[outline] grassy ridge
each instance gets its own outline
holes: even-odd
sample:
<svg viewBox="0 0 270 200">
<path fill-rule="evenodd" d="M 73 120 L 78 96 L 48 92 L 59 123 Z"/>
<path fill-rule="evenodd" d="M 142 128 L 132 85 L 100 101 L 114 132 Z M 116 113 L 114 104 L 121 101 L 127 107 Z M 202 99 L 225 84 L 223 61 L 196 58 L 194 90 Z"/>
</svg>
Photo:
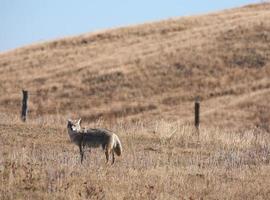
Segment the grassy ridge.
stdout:
<svg viewBox="0 0 270 200">
<path fill-rule="evenodd" d="M 269 99 L 270 51 L 269 45 L 270 39 L 270 4 L 264 3 L 206 15 L 171 19 L 158 22 L 104 31 L 38 44 L 8 52 L 0 54 L 0 102 L 2 111 L 16 113 L 20 110 L 21 88 L 30 90 L 30 112 L 32 116 L 60 114 L 64 116 L 76 113 L 90 121 L 102 117 L 108 119 L 116 118 L 137 119 L 144 117 L 158 119 L 162 114 L 163 118 L 175 120 L 181 118 L 185 123 L 192 115 L 192 105 L 194 97 L 200 95 L 207 106 L 204 110 L 212 110 L 223 105 L 234 105 L 241 99 L 241 104 L 252 103 L 252 107 L 264 106 L 268 110 L 269 104 L 260 105 L 249 98 L 249 94 L 265 93 L 259 100 Z M 225 123 L 240 127 L 245 127 L 249 125 L 255 126 L 254 110 L 249 110 L 243 115 L 239 114 L 243 110 L 239 105 L 218 111 L 223 116 L 216 122 L 219 126 Z M 227 115 L 227 109 L 235 111 L 235 116 Z M 234 123 L 238 118 L 242 119 L 241 123 Z M 216 117 L 211 113 L 208 118 Z"/>
<path fill-rule="evenodd" d="M 270 3 L 265 3 L 199 16 L 170 19 L 158 22 L 110 30 L 36 44 L 0 54 L 0 199 L 201 199 L 268 199 L 270 195 L 270 164 L 269 114 L 270 86 Z M 67 117 L 82 117 L 84 125 L 91 127 L 105 127 L 117 133 L 122 141 L 124 152 L 121 158 L 117 158 L 114 166 L 105 165 L 105 155 L 99 148 L 86 153 L 86 160 L 82 166 L 79 160 L 79 150 L 69 140 L 66 128 Z M 30 91 L 28 123 L 22 123 L 19 118 L 21 95 L 22 87 Z M 198 95 L 202 98 L 201 109 L 201 125 L 199 136 L 191 125 L 193 121 L 193 100 Z"/>
</svg>

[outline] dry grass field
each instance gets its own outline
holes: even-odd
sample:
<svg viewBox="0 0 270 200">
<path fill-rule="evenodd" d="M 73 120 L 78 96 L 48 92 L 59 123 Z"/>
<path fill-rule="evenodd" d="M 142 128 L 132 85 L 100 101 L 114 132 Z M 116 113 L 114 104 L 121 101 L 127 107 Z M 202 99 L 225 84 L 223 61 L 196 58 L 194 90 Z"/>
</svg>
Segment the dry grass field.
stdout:
<svg viewBox="0 0 270 200">
<path fill-rule="evenodd" d="M 157 22 L 103 31 L 41 43 L 0 53 L 0 199 L 270 199 L 270 193 L 270 18 L 270 3 L 262 3 L 205 15 L 170 19 Z M 122 158 L 117 156 L 115 166 L 105 165 L 105 156 L 101 149 L 95 149 L 87 152 L 85 163 L 80 164 L 79 151 L 75 145 L 70 143 L 66 128 L 67 119 L 82 117 L 84 125 L 90 127 L 105 127 L 117 133 L 122 141 L 124 150 Z M 21 89 L 29 90 L 29 117 L 26 123 L 20 121 Z M 194 99 L 197 95 L 201 97 L 201 125 L 199 136 L 193 126 Z"/>
<path fill-rule="evenodd" d="M 104 153 L 99 149 L 87 152 L 85 161 L 81 166 L 78 148 L 71 144 L 64 126 L 66 120 L 59 118 L 44 123 L 33 121 L 24 124 L 15 117 L 1 116 L 1 120 L 8 119 L 0 124 L 1 143 L 0 148 L 1 155 L 0 166 L 0 199 L 7 199 L 150 199 L 269 199 L 270 193 L 270 140 L 269 133 L 259 129 L 250 129 L 237 132 L 229 129 L 223 130 L 216 128 L 202 128 L 199 137 L 191 126 L 183 125 L 174 122 L 156 121 L 149 123 L 140 122 L 134 123 L 118 122 L 111 126 L 101 121 L 89 124 L 93 127 L 106 127 L 117 132 L 122 140 L 124 149 L 123 156 L 116 159 L 114 166 L 106 165 Z"/>
</svg>

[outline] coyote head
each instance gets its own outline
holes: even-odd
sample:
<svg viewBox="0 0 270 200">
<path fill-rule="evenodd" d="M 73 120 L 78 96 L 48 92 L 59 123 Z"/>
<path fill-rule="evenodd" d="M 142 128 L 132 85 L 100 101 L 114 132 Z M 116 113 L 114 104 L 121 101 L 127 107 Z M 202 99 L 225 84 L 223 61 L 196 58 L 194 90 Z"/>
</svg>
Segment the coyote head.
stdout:
<svg viewBox="0 0 270 200">
<path fill-rule="evenodd" d="M 79 120 L 75 121 L 75 122 L 70 119 L 68 119 L 68 121 L 67 128 L 73 130 L 73 131 L 77 131 L 81 130 L 81 117 Z"/>
</svg>

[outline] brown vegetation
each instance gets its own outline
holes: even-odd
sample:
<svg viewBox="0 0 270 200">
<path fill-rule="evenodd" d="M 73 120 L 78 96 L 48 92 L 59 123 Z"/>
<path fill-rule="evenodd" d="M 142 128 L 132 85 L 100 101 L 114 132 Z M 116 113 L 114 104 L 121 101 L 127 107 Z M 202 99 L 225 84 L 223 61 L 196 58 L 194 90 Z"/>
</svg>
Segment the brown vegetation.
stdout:
<svg viewBox="0 0 270 200">
<path fill-rule="evenodd" d="M 30 46 L 0 54 L 0 96 L 1 111 L 17 113 L 20 108 L 21 89 L 24 88 L 30 91 L 30 112 L 32 116 L 61 114 L 65 116 L 71 113 L 79 114 L 90 120 L 97 119 L 101 116 L 109 119 L 113 117 L 123 117 L 131 119 L 138 119 L 145 116 L 187 121 L 192 115 L 192 102 L 195 96 L 201 96 L 205 104 L 204 112 L 219 107 L 222 113 L 208 112 L 211 117 L 221 114 L 223 119 L 215 121 L 218 125 L 231 124 L 241 127 L 248 125 L 253 125 L 256 109 L 250 110 L 250 106 L 240 109 L 239 103 L 243 106 L 248 100 L 255 108 L 258 103 L 250 101 L 249 95 L 259 96 L 262 101 L 269 99 L 270 73 L 269 61 L 270 57 L 270 14 L 269 10 L 270 4 L 259 4 L 202 16 L 188 17 L 167 20 L 158 22 L 88 34 Z M 241 124 L 234 124 L 239 118 L 241 118 Z M 269 109 L 269 104 L 260 105 Z M 239 115 L 243 110 L 247 112 L 243 115 Z M 227 111 L 234 109 L 233 114 Z"/>
<path fill-rule="evenodd" d="M 29 46 L 0 54 L 0 137 L 0 199 L 140 199 L 244 199 L 269 199 L 270 149 L 269 143 L 270 123 L 270 4 L 264 3 L 201 16 L 178 18 L 158 22 L 88 34 Z M 83 165 L 79 164 L 78 149 L 70 143 L 65 127 L 67 117 L 81 117 L 93 127 L 106 127 L 118 133 L 123 142 L 124 154 L 113 167 L 105 166 L 99 151 L 92 151 Z M 193 103 L 196 96 L 202 97 L 201 112 L 202 117 L 200 136 L 196 134 L 190 125 L 193 120 Z M 18 119 L 21 105 L 21 88 L 29 90 L 29 121 L 25 124 Z"/>
<path fill-rule="evenodd" d="M 229 129 L 209 128 L 201 128 L 199 139 L 192 127 L 173 122 L 161 121 L 129 123 L 120 121 L 112 125 L 102 121 L 92 122 L 91 127 L 106 127 L 117 132 L 122 141 L 124 149 L 122 157 L 117 159 L 113 166 L 105 164 L 105 158 L 100 150 L 92 149 L 87 155 L 82 166 L 80 162 L 79 149 L 70 143 L 66 130 L 64 118 L 60 118 L 49 121 L 31 121 L 24 125 L 14 117 L 2 116 L 0 127 L 1 140 L 0 145 L 0 199 L 7 199 L 150 199 L 268 199 L 270 195 L 270 155 L 270 142 L 269 133 L 260 129 L 250 129 L 237 132 Z"/>
</svg>

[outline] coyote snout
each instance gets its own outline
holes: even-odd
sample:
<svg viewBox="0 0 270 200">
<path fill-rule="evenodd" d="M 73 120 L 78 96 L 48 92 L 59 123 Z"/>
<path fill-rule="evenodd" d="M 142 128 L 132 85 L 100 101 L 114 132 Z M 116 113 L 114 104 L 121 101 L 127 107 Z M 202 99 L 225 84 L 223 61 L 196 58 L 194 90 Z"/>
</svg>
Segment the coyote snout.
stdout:
<svg viewBox="0 0 270 200">
<path fill-rule="evenodd" d="M 95 148 L 101 146 L 105 153 L 107 164 L 111 153 L 112 157 L 112 164 L 113 164 L 115 160 L 114 153 L 115 153 L 119 156 L 121 155 L 122 151 L 122 146 L 120 141 L 117 135 L 109 130 L 103 129 L 97 128 L 99 129 L 86 129 L 81 127 L 81 119 L 79 119 L 76 123 L 71 120 L 68 120 L 67 129 L 68 129 L 68 133 L 72 142 L 76 144 L 79 147 L 81 159 L 81 164 L 83 161 L 84 153 L 83 149 L 86 147 Z"/>
</svg>

